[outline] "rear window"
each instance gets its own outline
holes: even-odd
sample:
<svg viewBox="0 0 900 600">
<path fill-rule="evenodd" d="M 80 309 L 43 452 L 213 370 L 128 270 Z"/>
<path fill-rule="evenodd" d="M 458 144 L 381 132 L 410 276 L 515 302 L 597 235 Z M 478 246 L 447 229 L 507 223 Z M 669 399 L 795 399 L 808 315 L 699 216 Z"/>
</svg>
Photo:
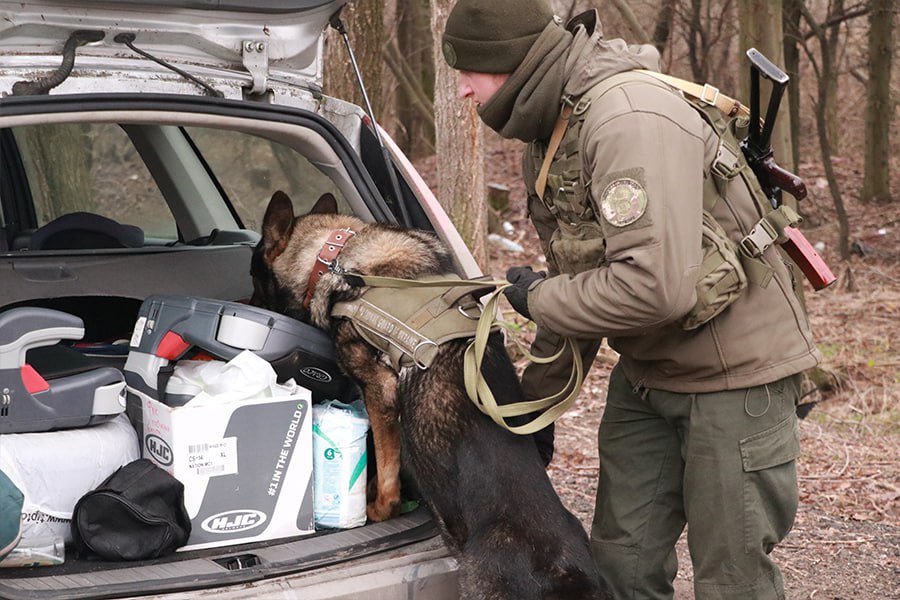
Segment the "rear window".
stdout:
<svg viewBox="0 0 900 600">
<path fill-rule="evenodd" d="M 213 238 L 213 230 L 244 230 L 228 238 L 234 241 L 252 241 L 251 232 L 260 233 L 262 218 L 274 191 L 284 191 L 293 199 L 296 214 L 304 214 L 326 192 L 335 196 L 341 213 L 353 212 L 341 192 L 329 176 L 293 147 L 251 133 L 218 128 L 102 123 L 71 123 L 21 126 L 10 130 L 15 147 L 7 146 L 3 156 L 5 168 L 20 169 L 22 185 L 9 187 L 16 192 L 3 198 L 4 240 L 0 250 L 118 247 L 119 238 L 107 244 L 86 231 L 110 228 L 118 234 L 122 227 L 140 232 L 134 243 L 125 243 L 126 247 L 162 247 L 181 243 L 202 244 Z M 53 222 L 51 229 L 63 228 L 73 238 L 45 243 L 38 230 Z M 99 222 L 98 216 L 116 223 Z"/>
<path fill-rule="evenodd" d="M 116 124 L 83 123 L 79 124 L 53 124 L 15 128 L 14 133 L 24 169 L 28 179 L 38 228 L 65 214 L 83 212 L 98 214 L 118 222 L 139 227 L 150 237 L 177 239 L 176 222 L 153 178 L 124 130 Z"/>
<path fill-rule="evenodd" d="M 213 176 L 222 188 L 232 207 L 246 228 L 261 232 L 261 221 L 273 193 L 277 190 L 285 191 L 292 200 L 298 214 L 306 213 L 323 193 L 331 193 L 338 201 L 340 212 L 351 212 L 334 182 L 294 149 L 278 142 L 249 134 L 221 129 L 187 127 L 185 130 L 203 157 Z"/>
</svg>

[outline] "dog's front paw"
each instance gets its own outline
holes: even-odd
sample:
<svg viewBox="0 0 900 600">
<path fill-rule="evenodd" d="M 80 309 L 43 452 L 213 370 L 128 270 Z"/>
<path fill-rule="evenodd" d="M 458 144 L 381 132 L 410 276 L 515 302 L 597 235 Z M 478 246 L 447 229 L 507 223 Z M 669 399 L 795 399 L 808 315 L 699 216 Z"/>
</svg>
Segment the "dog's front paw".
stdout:
<svg viewBox="0 0 900 600">
<path fill-rule="evenodd" d="M 378 522 L 387 520 L 394 517 L 399 516 L 401 507 L 400 498 L 389 500 L 378 498 L 376 500 L 367 504 L 367 516 L 370 522 Z"/>
</svg>

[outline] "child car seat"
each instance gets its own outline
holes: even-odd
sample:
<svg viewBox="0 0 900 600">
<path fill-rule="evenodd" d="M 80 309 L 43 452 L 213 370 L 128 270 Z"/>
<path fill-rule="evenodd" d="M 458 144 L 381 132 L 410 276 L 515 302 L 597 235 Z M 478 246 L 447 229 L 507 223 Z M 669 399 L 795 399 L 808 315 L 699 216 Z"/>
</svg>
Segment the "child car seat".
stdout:
<svg viewBox="0 0 900 600">
<path fill-rule="evenodd" d="M 28 351 L 39 347 L 55 345 L 64 339 L 79 340 L 84 336 L 84 324 L 80 318 L 60 311 L 35 307 L 19 307 L 0 313 L 0 434 L 36 432 L 87 426 L 108 421 L 125 410 L 125 381 L 121 371 L 111 367 L 101 367 L 47 379 L 26 361 Z"/>
<path fill-rule="evenodd" d="M 142 398 L 146 397 L 173 406 L 179 406 L 189 401 L 190 397 L 167 392 L 167 386 L 177 361 L 198 356 L 226 361 L 232 359 L 245 350 L 250 350 L 271 364 L 281 382 L 293 377 L 298 384 L 311 390 L 314 402 L 334 398 L 342 399 L 352 384 L 334 362 L 331 339 L 326 332 L 283 315 L 241 303 L 198 297 L 167 295 L 151 295 L 141 305 L 130 344 L 128 357 L 124 370 L 127 385 L 127 413 L 138 432 L 142 431 Z"/>
</svg>

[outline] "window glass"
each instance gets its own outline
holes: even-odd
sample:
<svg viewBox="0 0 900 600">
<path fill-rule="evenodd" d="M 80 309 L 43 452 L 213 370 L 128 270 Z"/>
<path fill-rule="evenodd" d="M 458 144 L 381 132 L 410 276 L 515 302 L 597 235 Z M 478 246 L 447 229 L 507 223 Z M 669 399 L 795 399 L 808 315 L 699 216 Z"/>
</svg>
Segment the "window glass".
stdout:
<svg viewBox="0 0 900 600">
<path fill-rule="evenodd" d="M 245 227 L 260 232 L 262 219 L 271 196 L 277 190 L 285 191 L 292 200 L 297 214 L 308 212 L 318 198 L 326 192 L 334 194 L 341 212 L 349 212 L 348 206 L 339 190 L 329 178 L 293 148 L 265 138 L 227 130 L 189 127 L 186 131 L 197 147 L 224 191 Z"/>
<path fill-rule="evenodd" d="M 39 227 L 65 214 L 80 211 L 99 214 L 123 224 L 139 226 L 147 238 L 177 239 L 176 223 L 157 185 L 125 132 L 116 124 L 48 124 L 17 128 L 15 134 L 31 189 Z"/>
</svg>

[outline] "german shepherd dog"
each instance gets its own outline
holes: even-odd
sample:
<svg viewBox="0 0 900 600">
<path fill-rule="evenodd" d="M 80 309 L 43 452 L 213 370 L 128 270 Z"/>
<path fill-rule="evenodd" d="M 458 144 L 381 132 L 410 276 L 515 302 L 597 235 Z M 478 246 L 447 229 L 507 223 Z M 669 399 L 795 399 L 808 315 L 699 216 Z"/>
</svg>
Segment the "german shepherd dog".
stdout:
<svg viewBox="0 0 900 600">
<path fill-rule="evenodd" d="M 357 298 L 365 288 L 350 286 L 343 276 L 322 269 L 319 252 L 332 233 L 349 227 L 355 234 L 340 251 L 338 263 L 353 273 L 414 279 L 453 272 L 450 254 L 433 234 L 382 224 L 369 224 L 351 216 L 337 214 L 336 200 L 326 193 L 307 215 L 295 218 L 290 198 L 276 191 L 265 212 L 262 238 L 253 256 L 251 271 L 254 285 L 252 304 L 279 312 L 329 331 L 333 338 L 335 357 L 340 367 L 359 384 L 371 422 L 377 472 L 375 496 L 366 507 L 369 520 L 378 522 L 399 514 L 401 443 L 404 464 L 437 520 L 445 540 L 460 563 L 460 595 L 466 599 L 499 600 L 554 599 L 567 600 L 612 598 L 592 562 L 587 536 L 580 522 L 563 506 L 546 473 L 533 440 L 498 427 L 467 398 L 463 381 L 463 356 L 468 340 L 443 343 L 430 369 L 392 368 L 383 355 L 359 336 L 349 321 L 330 317 L 333 304 Z M 499 403 L 504 404 L 522 400 L 518 379 L 499 334 L 494 333 L 482 369 Z M 309 291 L 313 268 L 325 271 Z"/>
</svg>

